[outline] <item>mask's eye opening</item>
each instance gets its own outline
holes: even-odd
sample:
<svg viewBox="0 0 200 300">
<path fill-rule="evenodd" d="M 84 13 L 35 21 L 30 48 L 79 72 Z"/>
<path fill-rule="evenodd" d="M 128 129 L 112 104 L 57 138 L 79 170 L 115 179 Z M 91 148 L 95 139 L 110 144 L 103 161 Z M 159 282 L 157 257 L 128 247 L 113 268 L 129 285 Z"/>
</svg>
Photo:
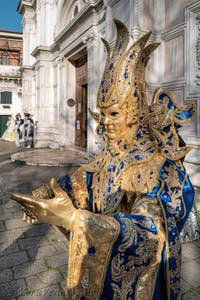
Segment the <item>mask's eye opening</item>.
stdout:
<svg viewBox="0 0 200 300">
<path fill-rule="evenodd" d="M 111 115 L 112 116 L 116 116 L 120 113 L 118 112 L 111 112 L 110 116 Z"/>
</svg>

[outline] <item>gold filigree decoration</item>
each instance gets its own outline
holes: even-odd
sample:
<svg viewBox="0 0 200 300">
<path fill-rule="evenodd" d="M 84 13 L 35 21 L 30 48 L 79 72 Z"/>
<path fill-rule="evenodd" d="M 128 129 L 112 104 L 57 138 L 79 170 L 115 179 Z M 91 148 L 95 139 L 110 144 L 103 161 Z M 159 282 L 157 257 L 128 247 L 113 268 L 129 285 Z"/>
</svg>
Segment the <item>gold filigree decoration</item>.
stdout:
<svg viewBox="0 0 200 300">
<path fill-rule="evenodd" d="M 171 166 L 165 168 L 166 172 L 162 174 L 163 177 L 166 184 L 167 185 L 169 194 L 171 198 L 170 202 L 166 204 L 168 212 L 170 212 L 176 219 L 176 221 L 178 221 L 184 217 L 186 212 L 183 196 L 183 187 L 185 183 L 186 178 L 186 174 L 182 182 L 180 184 L 179 177 L 177 167 L 176 165 L 169 165 Z M 182 207 L 183 205 L 184 212 L 182 212 Z"/>
<path fill-rule="evenodd" d="M 176 295 L 178 295 L 178 300 L 180 296 L 180 289 L 181 291 L 180 283 L 181 265 L 181 254 L 180 256 L 181 250 L 181 245 L 179 237 L 176 237 L 174 241 L 169 244 L 170 257 L 173 258 L 177 262 L 174 264 L 174 268 L 170 270 L 170 279 L 171 277 L 170 286 L 171 290 L 175 292 L 173 293 Z M 178 280 L 173 280 L 176 279 Z"/>
<path fill-rule="evenodd" d="M 100 155 L 97 156 L 89 166 L 90 171 L 94 171 L 92 188 L 93 192 L 93 210 L 97 209 L 99 211 L 105 214 L 111 214 L 119 208 L 120 203 L 127 206 L 129 209 L 122 209 L 122 204 L 121 207 L 122 211 L 129 213 L 134 202 L 135 194 L 141 194 L 146 192 L 150 192 L 157 182 L 158 172 L 164 163 L 165 159 L 157 153 L 148 152 L 148 149 L 151 149 L 150 144 L 146 143 L 143 145 L 132 145 L 133 154 L 129 149 L 123 152 L 123 157 L 122 155 L 120 161 L 117 156 L 112 156 L 109 151 L 102 151 Z M 142 161 L 136 160 L 137 154 L 143 157 Z M 88 166 L 87 165 L 83 167 L 87 170 Z M 124 200 L 126 197 L 126 205 Z M 99 169 L 95 167 L 96 165 Z M 93 170 L 91 167 L 92 164 Z"/>
<path fill-rule="evenodd" d="M 32 191 L 32 194 L 35 199 L 48 199 L 52 198 L 52 192 L 49 186 L 50 185 L 44 185 L 42 186 L 41 186 L 38 188 Z"/>
<path fill-rule="evenodd" d="M 155 281 L 157 276 L 158 271 L 165 239 L 165 234 L 163 226 L 163 220 L 162 211 L 159 204 L 158 199 L 155 198 L 151 199 L 147 197 L 136 199 L 131 213 L 147 216 L 146 220 L 144 220 L 142 225 L 148 227 L 148 217 L 152 217 L 157 228 L 158 234 L 156 235 L 138 226 L 139 221 L 133 219 L 121 218 L 120 220 L 125 224 L 124 229 L 124 237 L 118 249 L 118 254 L 112 259 L 112 278 L 113 280 L 112 287 L 114 291 L 114 299 L 128 299 L 133 292 L 132 287 L 133 282 L 137 281 L 137 286 L 134 295 L 134 299 L 139 300 L 150 300 L 153 294 Z M 131 253 L 125 261 L 123 253 L 134 243 L 136 246 L 135 256 Z M 147 261 L 151 262 L 146 266 Z"/>
<path fill-rule="evenodd" d="M 119 233 L 119 223 L 112 217 L 91 213 L 85 210 L 80 210 L 76 217 L 74 230 L 71 234 L 70 240 L 69 259 L 69 265 L 67 283 L 69 298 L 78 300 L 82 297 L 87 300 L 95 299 L 94 300 L 100 299 L 107 269 L 113 245 L 117 238 Z"/>
<path fill-rule="evenodd" d="M 157 88 L 154 93 L 150 107 L 148 117 L 148 123 L 150 134 L 156 138 L 160 144 L 159 150 L 165 157 L 174 161 L 182 158 L 192 149 L 190 146 L 180 145 L 180 139 L 177 128 L 192 121 L 196 116 L 196 106 L 193 100 L 189 105 L 181 106 L 176 102 L 173 96 L 169 91 L 161 90 Z"/>
<path fill-rule="evenodd" d="M 89 199 L 88 192 L 86 184 L 86 173 L 82 167 L 80 167 L 72 174 L 70 178 L 71 180 L 73 197 L 74 199 L 74 205 L 78 208 L 84 208 L 84 209 L 88 208 L 88 203 Z"/>
</svg>

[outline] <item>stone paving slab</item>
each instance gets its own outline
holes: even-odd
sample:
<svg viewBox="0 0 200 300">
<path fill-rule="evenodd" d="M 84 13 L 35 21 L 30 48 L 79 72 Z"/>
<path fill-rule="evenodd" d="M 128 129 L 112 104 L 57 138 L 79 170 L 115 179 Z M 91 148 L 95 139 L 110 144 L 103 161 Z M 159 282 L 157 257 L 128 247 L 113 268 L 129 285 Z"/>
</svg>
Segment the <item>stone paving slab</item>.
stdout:
<svg viewBox="0 0 200 300">
<path fill-rule="evenodd" d="M 30 226 L 28 232 L 27 231 L 28 237 L 35 237 L 40 236 L 46 234 L 51 230 L 51 226 L 47 224 L 43 223 L 37 223 L 35 224 Z"/>
<path fill-rule="evenodd" d="M 0 257 L 0 269 L 8 268 L 11 267 L 15 266 L 20 265 L 28 261 L 29 260 L 25 251 L 21 251 L 21 252 L 14 253 L 3 256 Z"/>
<path fill-rule="evenodd" d="M 21 280 L 15 280 L 9 281 L 0 285 L 0 299 L 5 300 L 12 300 L 16 299 L 18 298 L 16 297 L 21 295 L 21 291 L 26 289 L 26 284 L 24 279 L 19 279 Z"/>
<path fill-rule="evenodd" d="M 25 232 L 25 227 L 21 227 L 23 228 L 16 228 L 12 230 L 7 230 L 3 232 L 0 232 L 0 240 L 3 241 L 9 241 L 10 243 L 17 240 L 17 239 L 24 238 L 26 237 Z"/>
<path fill-rule="evenodd" d="M 37 247 L 49 245 L 50 244 L 48 240 L 42 235 L 43 236 L 35 237 L 28 237 L 24 239 L 22 239 L 18 241 L 19 245 L 22 250 L 27 250 L 32 248 L 36 246 L 34 245 L 37 245 Z M 27 233 L 26 233 L 27 235 L 29 234 Z"/>
<path fill-rule="evenodd" d="M 30 276 L 26 278 L 27 288 L 29 292 L 43 288 L 48 287 L 50 281 L 53 284 L 59 284 L 63 279 L 63 277 L 61 273 L 57 270 L 52 269 L 48 269 L 47 271 L 36 274 L 38 275 Z"/>
<path fill-rule="evenodd" d="M 182 278 L 187 282 L 193 287 L 197 287 L 200 286 L 199 266 L 196 261 L 193 260 L 186 262 L 183 264 L 182 265 Z"/>
<path fill-rule="evenodd" d="M 184 246 L 182 250 L 182 258 L 183 262 L 187 262 L 188 260 L 190 261 L 194 259 L 200 258 L 200 241 L 198 240 L 195 241 L 186 243 L 184 243 Z"/>
<path fill-rule="evenodd" d="M 22 217 L 20 220 L 19 218 L 13 219 L 12 217 L 12 219 L 4 221 L 5 222 L 5 226 L 7 230 L 11 230 L 13 229 L 20 228 L 27 229 L 31 227 L 28 223 L 23 222 Z"/>
<path fill-rule="evenodd" d="M 27 262 L 25 263 L 21 262 L 20 266 L 19 264 L 15 267 L 13 267 L 14 280 L 15 279 L 23 278 L 31 276 L 36 275 L 39 273 L 44 272 L 48 270 L 48 266 L 46 264 L 44 259 L 37 259 L 37 258 L 33 261 Z"/>
<path fill-rule="evenodd" d="M 51 257 L 46 258 L 47 265 L 51 268 L 56 268 L 62 266 L 63 264 L 64 262 L 64 264 L 67 263 L 68 259 L 68 254 L 66 251 L 66 253 L 55 255 Z"/>
<path fill-rule="evenodd" d="M 32 248 L 28 250 L 28 255 L 31 260 L 34 260 L 36 256 L 38 260 L 39 259 L 46 258 L 56 255 L 64 253 L 62 252 L 66 253 L 66 248 L 64 249 L 58 245 L 57 249 L 54 245 L 49 245 L 47 246 L 41 246 L 38 248 Z"/>
<path fill-rule="evenodd" d="M 0 284 L 13 280 L 13 273 L 11 269 L 1 269 L 0 276 Z"/>
<path fill-rule="evenodd" d="M 18 245 L 17 241 L 12 242 L 12 243 L 9 241 L 4 241 L 4 239 L 2 243 L 1 241 L 0 248 L 0 259 L 3 256 L 7 256 L 7 255 L 15 253 L 20 251 L 20 249 Z"/>
</svg>

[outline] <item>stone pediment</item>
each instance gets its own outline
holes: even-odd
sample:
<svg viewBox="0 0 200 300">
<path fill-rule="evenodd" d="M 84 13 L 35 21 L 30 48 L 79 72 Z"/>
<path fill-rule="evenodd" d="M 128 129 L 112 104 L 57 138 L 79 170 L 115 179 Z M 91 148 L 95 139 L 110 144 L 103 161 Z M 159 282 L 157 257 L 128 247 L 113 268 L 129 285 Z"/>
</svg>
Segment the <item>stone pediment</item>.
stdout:
<svg viewBox="0 0 200 300">
<path fill-rule="evenodd" d="M 104 4 L 103 0 L 77 0 L 75 1 L 65 1 L 62 5 L 58 14 L 58 20 L 56 25 L 55 34 L 55 39 L 58 40 L 64 35 L 73 31 L 75 29 L 76 31 L 78 26 L 80 32 L 81 30 L 81 22 L 97 12 Z"/>
</svg>

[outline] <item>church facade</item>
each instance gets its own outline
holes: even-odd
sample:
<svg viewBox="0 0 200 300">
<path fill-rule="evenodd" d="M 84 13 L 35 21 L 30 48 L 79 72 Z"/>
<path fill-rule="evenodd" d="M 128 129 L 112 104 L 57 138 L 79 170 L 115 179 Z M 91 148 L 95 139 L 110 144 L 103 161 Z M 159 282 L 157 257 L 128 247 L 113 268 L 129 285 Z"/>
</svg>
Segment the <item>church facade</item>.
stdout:
<svg viewBox="0 0 200 300">
<path fill-rule="evenodd" d="M 182 129 L 181 134 L 187 143 L 194 145 L 194 150 L 199 159 L 200 135 L 200 122 L 199 117 L 200 99 L 200 2 L 188 0 L 56 0 L 20 0 L 18 10 L 23 16 L 23 55 L 22 78 L 22 102 L 23 110 L 32 114 L 36 123 L 35 147 L 65 148 L 70 145 L 74 145 L 86 148 L 88 152 L 93 152 L 102 144 L 95 132 L 96 124 L 87 111 L 90 107 L 94 112 L 96 108 L 96 95 L 100 82 L 105 63 L 106 53 L 101 38 L 106 39 L 112 47 L 115 39 L 115 27 L 112 19 L 118 19 L 126 24 L 131 34 L 131 39 L 136 39 L 148 31 L 152 30 L 151 41 L 162 43 L 149 61 L 146 74 L 148 98 L 149 100 L 155 88 L 159 86 L 172 92 L 177 102 L 181 105 L 194 100 L 197 105 L 198 118 L 189 125 Z M 188 161 L 195 163 L 193 154 L 189 156 Z"/>
</svg>

